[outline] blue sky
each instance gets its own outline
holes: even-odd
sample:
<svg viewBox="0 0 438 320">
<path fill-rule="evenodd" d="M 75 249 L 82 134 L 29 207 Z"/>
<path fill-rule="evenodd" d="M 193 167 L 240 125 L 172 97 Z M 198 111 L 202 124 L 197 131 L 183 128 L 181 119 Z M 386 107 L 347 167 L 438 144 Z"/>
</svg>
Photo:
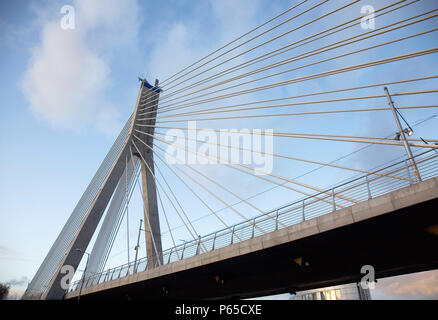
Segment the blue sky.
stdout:
<svg viewBox="0 0 438 320">
<path fill-rule="evenodd" d="M 143 76 L 152 82 L 156 77 L 162 81 L 184 67 L 291 6 L 295 1 L 238 0 L 202 1 L 134 1 L 20 1 L 0 3 L 0 147 L 2 151 L 0 162 L 0 281 L 25 282 L 32 277 L 133 109 L 139 86 L 137 76 Z M 273 128 L 277 131 L 292 132 L 387 136 L 396 131 L 392 115 L 388 112 L 341 115 L 256 119 L 199 122 L 199 126 L 211 128 Z M 410 60 L 268 90 L 199 106 L 203 108 L 288 96 L 304 93 L 433 75 L 437 67 L 435 54 Z M 302 69 L 242 86 L 238 90 L 436 46 L 438 37 L 436 31 L 423 36 Z M 276 139 L 274 152 L 328 162 L 362 148 L 362 144 L 329 143 Z M 340 12 L 234 60 L 235 64 L 357 16 L 362 5 L 370 4 L 378 8 L 396 1 L 361 1 Z M 181 196 L 181 201 L 202 235 L 223 227 L 192 198 L 186 197 L 180 182 L 163 166 L 169 182 Z M 325 53 L 294 64 L 298 66 L 433 28 L 436 24 L 436 18 L 398 31 Z M 362 169 L 369 169 L 404 155 L 403 149 L 372 146 L 337 163 Z M 209 165 L 204 171 L 223 184 L 232 185 L 234 191 L 245 198 L 269 189 L 273 185 L 250 178 L 235 179 L 235 173 Z M 302 197 L 285 189 L 277 188 L 253 199 L 255 206 L 268 210 Z M 338 171 L 324 168 L 299 180 L 323 188 L 355 175 L 350 172 Z M 395 13 L 376 19 L 376 28 L 436 8 L 432 1 L 421 1 Z M 275 36 L 352 1 L 330 1 L 274 31 Z M 301 175 L 316 167 L 306 164 L 275 160 L 274 172 L 291 178 Z M 126 230 L 121 230 L 109 263 L 115 265 L 126 263 Z M 76 8 L 76 30 L 60 29 L 61 7 L 67 3 Z M 132 245 L 136 237 L 138 221 L 142 215 L 138 193 L 132 201 L 129 233 Z M 396 98 L 396 104 L 405 106 L 436 103 L 436 94 Z M 397 92 L 437 88 L 437 79 L 419 83 L 390 86 L 390 91 Z M 437 117 L 415 127 L 415 137 L 436 138 Z M 412 125 L 435 115 L 436 109 L 403 111 Z M 335 35 L 278 57 L 282 59 L 337 41 Z M 170 222 L 178 239 L 188 239 L 174 212 Z M 386 107 L 386 100 L 354 101 L 354 107 Z M 374 88 L 359 92 L 320 97 L 327 98 L 383 93 L 383 88 Z M 436 275 L 427 274 L 434 289 L 425 292 L 425 297 L 438 295 Z M 241 221 L 227 209 L 221 213 L 231 223 Z M 361 32 L 358 27 L 341 34 L 344 38 Z M 320 110 L 319 106 L 303 106 L 302 111 Z M 389 290 L 381 296 L 399 297 L 395 291 Z M 352 107 L 350 102 L 336 104 L 339 109 Z M 169 245 L 169 234 L 163 226 L 164 242 Z M 243 70 L 248 71 L 273 62 L 268 61 Z M 207 198 L 215 210 L 224 206 Z M 237 200 L 223 193 L 223 199 L 231 203 Z M 261 37 L 255 43 L 269 39 L 271 33 Z M 254 45 L 250 43 L 235 51 L 240 52 Z M 309 1 L 302 9 L 310 7 L 319 1 Z M 26 287 L 22 284 L 13 287 L 17 292 Z M 266 73 L 284 70 L 292 66 L 285 66 Z M 249 210 L 242 204 L 235 207 L 241 210 Z M 398 290 L 408 297 L 410 290 Z M 258 212 L 247 211 L 248 216 L 254 216 Z M 185 121 L 171 125 L 186 126 Z M 223 70 L 220 66 L 209 74 Z M 405 283 L 420 282 L 416 278 Z"/>
</svg>

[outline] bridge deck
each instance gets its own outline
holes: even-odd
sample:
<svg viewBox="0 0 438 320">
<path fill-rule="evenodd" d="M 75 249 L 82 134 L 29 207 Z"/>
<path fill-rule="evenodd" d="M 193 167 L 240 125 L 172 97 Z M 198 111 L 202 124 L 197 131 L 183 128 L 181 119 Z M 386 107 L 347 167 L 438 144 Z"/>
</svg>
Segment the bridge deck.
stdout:
<svg viewBox="0 0 438 320">
<path fill-rule="evenodd" d="M 313 256 L 308 250 L 296 249 L 303 248 L 300 241 L 321 236 L 318 247 L 325 249 L 319 253 L 328 259 L 341 258 L 341 265 L 350 265 L 349 259 L 366 264 L 372 264 L 366 260 L 368 250 L 384 250 L 387 254 L 386 258 L 390 260 L 391 253 L 397 252 L 397 248 L 388 248 L 386 244 L 395 242 L 415 245 L 415 232 L 421 232 L 417 239 L 426 237 L 429 242 L 425 248 L 434 248 L 438 243 L 438 238 L 435 234 L 425 231 L 429 227 L 438 224 L 438 216 L 435 209 L 438 196 L 438 178 L 432 178 L 427 180 L 309 220 L 218 249 L 130 275 L 83 288 L 81 295 L 85 298 L 121 298 L 127 295 L 133 298 L 154 298 L 164 295 L 174 298 L 187 296 L 189 289 L 187 281 L 192 281 L 191 287 L 197 288 L 197 293 L 188 297 L 213 298 L 232 296 L 245 297 L 261 294 L 284 292 L 291 288 L 308 288 L 323 283 L 345 282 L 360 278 L 360 266 L 355 266 L 355 272 L 342 271 L 343 276 L 333 278 L 333 275 L 316 279 L 307 284 L 292 283 L 284 273 L 282 285 L 276 284 L 274 273 L 266 277 L 267 272 L 272 272 L 270 264 L 275 266 L 278 261 L 277 272 L 281 274 L 281 258 L 271 255 L 274 251 L 288 257 L 292 275 L 294 268 L 292 259 Z M 425 261 L 415 260 L 400 266 L 388 264 L 384 269 L 376 269 L 376 275 L 386 276 L 408 271 L 426 269 L 438 265 L 438 254 L 429 252 L 424 255 Z M 251 282 L 249 278 L 245 280 L 245 270 L 260 269 L 259 275 L 248 272 L 253 280 L 271 284 L 256 286 L 252 289 L 237 286 L 230 290 L 218 289 L 214 279 L 220 282 L 222 277 Z M 351 229 L 348 238 L 338 238 L 332 245 L 358 247 L 336 253 L 336 247 L 328 247 L 329 241 L 323 237 L 336 230 L 340 236 L 344 228 L 358 225 L 358 230 L 352 232 L 361 238 L 352 238 Z M 382 223 L 364 228 L 361 222 L 372 221 L 385 216 L 391 216 L 392 226 Z M 246 268 L 233 270 L 232 265 L 244 261 L 247 256 Z M 67 293 L 66 299 L 77 297 L 79 290 Z M 358 250 L 362 251 L 363 259 L 353 256 Z M 386 242 L 373 245 L 377 238 Z M 333 256 L 329 257 L 324 251 L 333 251 Z M 329 260 L 324 263 L 339 264 Z M 205 281 L 210 281 L 212 286 L 206 285 Z M 419 228 L 410 230 L 418 225 L 421 220 Z M 364 248 L 368 242 L 371 248 Z M 258 267 L 252 264 L 258 260 Z M 382 263 L 373 259 L 377 265 Z M 418 248 L 423 254 L 423 248 Z M 398 230 L 394 236 L 394 230 Z"/>
</svg>

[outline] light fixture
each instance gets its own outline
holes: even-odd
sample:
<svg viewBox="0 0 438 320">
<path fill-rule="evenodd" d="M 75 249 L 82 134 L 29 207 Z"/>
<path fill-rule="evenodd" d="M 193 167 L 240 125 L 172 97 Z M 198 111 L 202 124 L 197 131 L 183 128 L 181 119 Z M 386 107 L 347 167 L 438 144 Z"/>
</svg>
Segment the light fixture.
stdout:
<svg viewBox="0 0 438 320">
<path fill-rule="evenodd" d="M 409 135 L 407 136 L 412 136 L 413 132 L 414 131 L 410 128 L 408 128 L 410 129 L 406 128 L 402 131 L 405 131 L 403 132 Z"/>
</svg>

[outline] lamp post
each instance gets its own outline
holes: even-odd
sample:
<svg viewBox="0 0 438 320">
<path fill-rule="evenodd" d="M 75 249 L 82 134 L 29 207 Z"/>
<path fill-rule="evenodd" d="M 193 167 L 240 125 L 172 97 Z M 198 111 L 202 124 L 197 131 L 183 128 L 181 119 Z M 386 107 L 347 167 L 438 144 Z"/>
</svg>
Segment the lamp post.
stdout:
<svg viewBox="0 0 438 320">
<path fill-rule="evenodd" d="M 135 274 L 137 271 L 137 266 L 138 250 L 140 247 L 139 243 L 141 231 L 143 230 L 144 231 L 142 228 L 143 221 L 144 220 L 140 219 L 140 223 L 138 235 L 137 242 L 137 244 L 135 248 L 136 253 L 135 254 L 134 271 Z"/>
<path fill-rule="evenodd" d="M 85 267 L 81 282 L 80 290 L 78 296 L 78 300 L 80 299 L 81 291 L 82 293 L 83 284 L 85 277 L 85 275 L 87 270 L 88 262 L 90 254 L 91 253 L 88 253 L 78 248 L 77 248 L 74 250 L 81 252 L 85 254 L 87 254 L 86 266 Z"/>
<path fill-rule="evenodd" d="M 417 182 L 421 182 L 421 178 L 418 170 L 416 165 L 414 157 L 411 151 L 410 146 L 406 138 L 405 134 L 408 134 L 410 137 L 414 131 L 409 127 L 409 129 L 403 129 L 398 116 L 398 112 L 394 105 L 387 87 L 383 87 L 389 104 L 392 110 L 397 126 L 399 130 L 396 137 L 397 140 L 401 138 L 402 140 L 412 168 L 416 177 Z"/>
</svg>

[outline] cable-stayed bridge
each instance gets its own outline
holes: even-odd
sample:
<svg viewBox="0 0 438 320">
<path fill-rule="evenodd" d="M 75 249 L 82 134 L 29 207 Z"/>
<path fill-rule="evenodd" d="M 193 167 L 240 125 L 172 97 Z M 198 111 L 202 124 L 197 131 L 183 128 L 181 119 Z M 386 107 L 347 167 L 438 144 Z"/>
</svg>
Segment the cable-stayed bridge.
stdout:
<svg viewBox="0 0 438 320">
<path fill-rule="evenodd" d="M 162 81 L 151 84 L 142 78 L 134 110 L 79 201 L 26 291 L 24 299 L 101 298 L 238 298 L 301 290 L 332 284 L 359 281 L 361 265 L 372 265 L 381 277 L 437 268 L 438 255 L 433 249 L 438 244 L 436 206 L 438 194 L 438 141 L 434 129 L 438 76 L 432 73 L 438 50 L 437 27 L 438 5 L 428 1 L 385 1 L 364 17 L 364 1 L 305 1 L 293 1 L 291 7 Z M 127 263 L 111 266 L 109 260 L 123 228 L 126 220 Z M 129 219 L 135 209 L 142 217 L 135 247 L 129 237 Z M 68 267 L 74 269 L 76 281 L 63 285 Z M 135 208 L 134 199 L 137 190 L 141 205 Z M 341 163 L 344 158 L 353 155 L 354 161 Z M 143 235 L 145 246 L 139 245 Z M 238 161 L 229 161 L 233 154 Z M 428 131 L 421 128 L 430 123 Z M 369 117 L 368 129 L 364 117 Z"/>
</svg>

